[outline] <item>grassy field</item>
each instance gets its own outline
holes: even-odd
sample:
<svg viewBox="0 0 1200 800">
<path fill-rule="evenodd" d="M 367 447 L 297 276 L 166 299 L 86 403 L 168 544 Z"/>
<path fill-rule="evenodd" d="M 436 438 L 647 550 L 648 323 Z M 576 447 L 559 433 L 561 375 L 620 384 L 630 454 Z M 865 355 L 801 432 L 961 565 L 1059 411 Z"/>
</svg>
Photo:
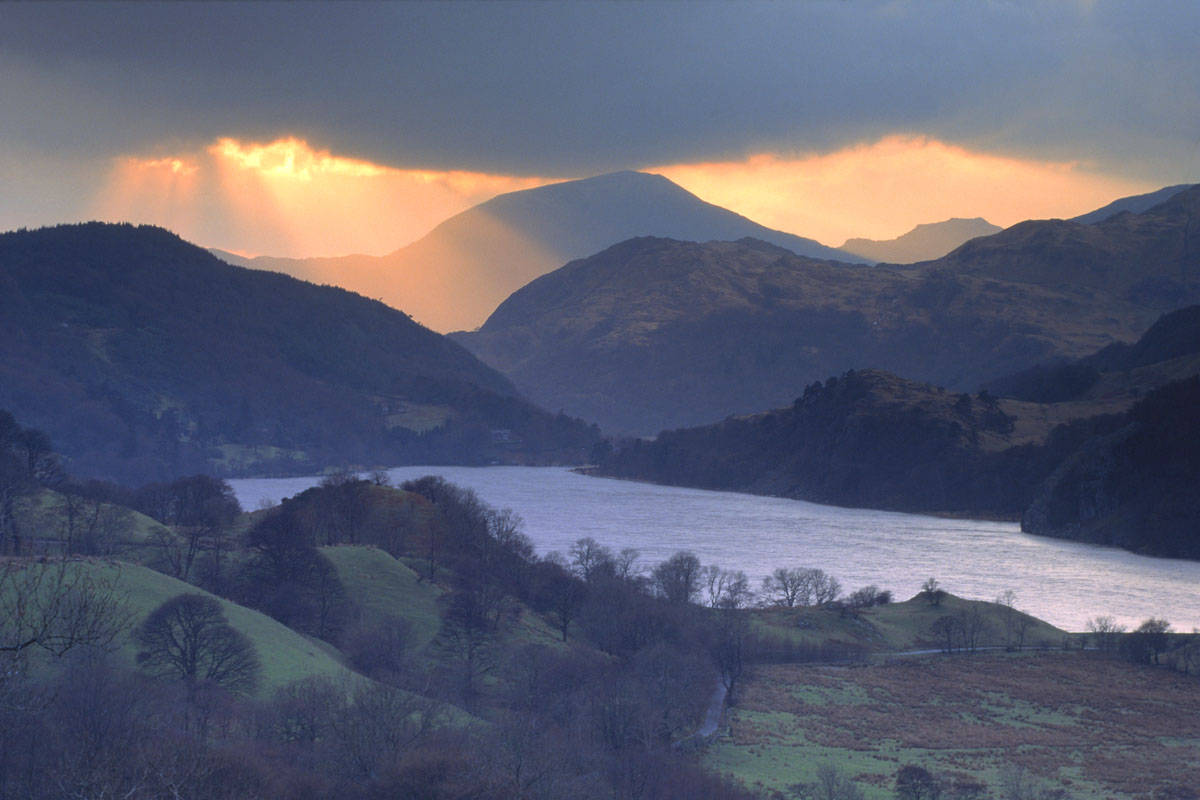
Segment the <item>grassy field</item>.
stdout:
<svg viewBox="0 0 1200 800">
<path fill-rule="evenodd" d="M 1030 647 L 1059 647 L 1067 633 L 1033 617 L 995 603 L 963 599 L 947 594 L 938 606 L 932 605 L 920 596 L 905 601 L 864 609 L 856 617 L 818 608 L 768 609 L 756 613 L 756 630 L 763 635 L 786 638 L 799 644 L 842 644 L 868 647 L 870 651 L 882 653 L 937 648 L 942 644 L 932 631 L 933 624 L 939 617 L 977 611 L 984 623 L 977 645 L 985 647 L 1006 646 L 1013 643 L 1018 625 L 1024 624 L 1024 645 Z"/>
<path fill-rule="evenodd" d="M 454 416 L 454 409 L 448 406 L 411 403 L 405 403 L 402 411 L 390 414 L 386 418 L 386 424 L 389 429 L 404 428 L 419 433 L 433 430 L 445 424 L 447 420 Z"/>
<path fill-rule="evenodd" d="M 249 638 L 255 647 L 262 664 L 261 680 L 256 695 L 267 698 L 279 687 L 297 679 L 318 675 L 351 676 L 340 655 L 331 645 L 301 635 L 265 615 L 223 599 L 218 598 L 229 624 Z M 180 593 L 207 594 L 200 589 L 144 567 L 125 563 L 77 562 L 78 568 L 91 571 L 96 577 L 114 581 L 119 592 L 126 596 L 133 626 L 140 625 L 151 612 L 163 602 Z M 131 631 L 127 631 L 119 640 L 118 658 L 134 667 L 137 648 Z"/>
<path fill-rule="evenodd" d="M 427 581 L 421 581 L 414 570 L 375 547 L 336 546 L 323 548 L 321 552 L 333 563 L 350 600 L 358 605 L 367 617 L 374 620 L 403 619 L 411 625 L 412 644 L 417 650 L 426 647 L 437 634 L 440 624 L 438 600 L 443 593 L 439 587 Z"/>
<path fill-rule="evenodd" d="M 43 489 L 37 493 L 21 500 L 18 507 L 22 527 L 30 536 L 47 541 L 60 539 L 66 526 L 65 498 L 61 493 L 48 489 Z M 117 549 L 138 551 L 152 539 L 155 533 L 164 530 L 164 526 L 152 518 L 131 509 L 102 504 L 104 510 L 115 509 L 123 516 L 128 515 L 127 520 L 116 526 L 117 537 L 115 542 Z M 90 507 L 86 513 L 91 513 Z"/>
<path fill-rule="evenodd" d="M 892 797 L 893 778 L 898 767 L 912 762 L 932 771 L 974 777 L 995 786 L 998 770 L 1006 763 L 1018 764 L 1074 798 L 1131 798 L 1200 785 L 1200 687 L 1193 676 L 1110 660 L 1091 653 L 1029 652 L 895 658 L 885 664 L 856 667 L 782 665 L 757 667 L 745 686 L 738 706 L 727 712 L 727 727 L 710 746 L 705 758 L 708 767 L 733 774 L 753 787 L 782 790 L 792 783 L 814 781 L 820 764 L 831 762 L 858 781 L 868 799 Z"/>
</svg>

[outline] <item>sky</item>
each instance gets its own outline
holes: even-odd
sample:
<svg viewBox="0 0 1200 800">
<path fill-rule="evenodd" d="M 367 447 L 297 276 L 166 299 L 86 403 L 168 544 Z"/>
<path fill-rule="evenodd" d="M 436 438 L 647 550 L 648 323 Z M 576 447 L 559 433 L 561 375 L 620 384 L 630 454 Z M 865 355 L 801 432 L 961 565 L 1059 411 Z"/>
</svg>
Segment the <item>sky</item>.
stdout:
<svg viewBox="0 0 1200 800">
<path fill-rule="evenodd" d="M 997 224 L 1083 213 L 1121 196 L 1200 179 L 1200 4 L 1175 2 L 998 2 L 822 0 L 742 2 L 0 3 L 0 231 L 90 218 L 163 224 L 192 241 L 241 253 L 298 256 L 389 252 L 421 236 L 443 219 L 499 193 L 628 168 L 659 172 L 706 199 L 768 225 L 837 246 L 848 237 L 892 238 L 923 222 L 980 215 Z"/>
</svg>

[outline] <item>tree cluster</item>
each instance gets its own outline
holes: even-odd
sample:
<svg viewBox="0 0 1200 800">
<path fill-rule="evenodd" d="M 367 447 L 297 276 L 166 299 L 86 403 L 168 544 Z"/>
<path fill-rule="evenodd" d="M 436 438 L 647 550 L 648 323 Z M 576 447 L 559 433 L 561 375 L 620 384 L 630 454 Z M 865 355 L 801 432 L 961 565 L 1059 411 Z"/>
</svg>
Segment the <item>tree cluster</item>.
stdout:
<svg viewBox="0 0 1200 800">
<path fill-rule="evenodd" d="M 19 555 L 28 551 L 32 545 L 23 535 L 17 512 L 18 500 L 37 491 L 40 487 L 58 485 L 64 478 L 60 459 L 53 449 L 49 437 L 40 430 L 21 426 L 9 411 L 0 409 L 0 555 L 15 554 Z"/>
</svg>

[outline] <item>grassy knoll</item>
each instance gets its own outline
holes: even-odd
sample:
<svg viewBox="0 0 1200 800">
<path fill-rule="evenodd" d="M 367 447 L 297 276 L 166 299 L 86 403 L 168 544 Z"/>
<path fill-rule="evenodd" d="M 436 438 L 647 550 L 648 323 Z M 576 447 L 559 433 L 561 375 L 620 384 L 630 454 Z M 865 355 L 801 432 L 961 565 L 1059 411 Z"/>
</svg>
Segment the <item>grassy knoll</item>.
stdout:
<svg viewBox="0 0 1200 800">
<path fill-rule="evenodd" d="M 278 687 L 301 678 L 319 675 L 350 675 L 349 671 L 343 666 L 341 657 L 332 646 L 299 634 L 267 616 L 218 597 L 230 625 L 248 637 L 255 646 L 262 664 L 261 680 L 256 694 L 262 697 L 270 696 Z M 163 602 L 179 593 L 205 593 L 200 589 L 144 567 L 125 563 L 78 562 L 78 568 L 94 571 L 98 577 L 116 581 L 119 591 L 126 594 L 134 626 L 140 625 L 151 612 Z M 137 647 L 130 631 L 121 637 L 118 656 L 132 667 L 135 661 Z"/>
<path fill-rule="evenodd" d="M 995 603 L 963 599 L 947 594 L 938 606 L 933 605 L 919 595 L 909 600 L 866 609 L 855 615 L 817 608 L 769 609 L 756 613 L 756 629 L 760 634 L 788 639 L 798 644 L 841 644 L 866 647 L 870 651 L 882 653 L 937 648 L 942 644 L 932 632 L 933 623 L 941 617 L 977 612 L 982 622 L 982 630 L 977 645 L 986 647 L 1007 646 L 1015 643 L 1020 627 L 1024 627 L 1024 645 L 1028 647 L 1060 646 L 1067 633 L 1021 612 Z"/>
<path fill-rule="evenodd" d="M 1110 660 L 1089 653 L 1025 652 L 897 659 L 881 665 L 854 667 L 779 665 L 758 667 L 746 683 L 738 706 L 728 712 L 728 729 L 715 740 L 705 757 L 708 767 L 733 774 L 753 787 L 782 790 L 792 783 L 814 781 L 819 764 L 831 762 L 859 781 L 868 799 L 891 797 L 894 774 L 902 764 L 916 763 L 932 771 L 969 776 L 995 784 L 998 770 L 1007 762 L 1019 764 L 1075 798 L 1148 797 L 1152 790 L 1200 785 L 1200 697 L 1193 678 L 1172 672 Z"/>
<path fill-rule="evenodd" d="M 438 599 L 444 592 L 437 586 L 427 581 L 422 581 L 414 570 L 383 551 L 373 547 L 347 546 L 323 547 L 322 552 L 333 564 L 350 600 L 359 606 L 367 617 L 375 620 L 402 619 L 410 624 L 414 648 L 424 648 L 436 635 L 441 622 Z"/>
<path fill-rule="evenodd" d="M 68 525 L 67 499 L 63 494 L 49 489 L 42 490 L 21 500 L 18 507 L 22 529 L 30 536 L 45 542 L 59 541 L 63 538 Z M 114 537 L 113 545 L 117 551 L 129 550 L 140 551 L 164 526 L 152 518 L 134 510 L 106 503 L 99 503 L 102 533 L 107 534 L 110 529 Z M 77 510 L 78 519 L 75 523 L 81 536 L 90 519 L 97 513 L 96 504 L 89 501 Z"/>
</svg>

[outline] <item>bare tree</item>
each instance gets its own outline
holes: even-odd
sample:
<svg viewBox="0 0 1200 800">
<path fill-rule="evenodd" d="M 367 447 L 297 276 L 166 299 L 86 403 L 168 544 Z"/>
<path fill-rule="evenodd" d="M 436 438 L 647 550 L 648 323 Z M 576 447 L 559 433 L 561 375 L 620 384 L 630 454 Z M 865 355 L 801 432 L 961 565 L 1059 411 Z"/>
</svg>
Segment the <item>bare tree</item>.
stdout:
<svg viewBox="0 0 1200 800">
<path fill-rule="evenodd" d="M 1115 652 L 1120 635 L 1126 631 L 1126 626 L 1117 623 L 1114 617 L 1108 616 L 1103 616 L 1088 619 L 1085 626 L 1086 631 L 1092 636 L 1096 646 L 1101 652 L 1110 653 Z"/>
<path fill-rule="evenodd" d="M 36 485 L 21 459 L 0 438 L 0 553 L 20 553 L 22 539 L 16 511 L 17 500 L 35 490 Z M 0 411 L 10 422 L 12 416 Z M 5 421 L 5 417 L 0 417 L 0 425 Z"/>
<path fill-rule="evenodd" d="M 1148 618 L 1122 640 L 1123 650 L 1131 660 L 1141 663 L 1159 664 L 1159 656 L 1166 650 L 1170 625 L 1167 620 L 1158 618 Z"/>
<path fill-rule="evenodd" d="M 853 780 L 844 774 L 832 763 L 826 762 L 817 767 L 817 781 L 810 783 L 789 785 L 789 789 L 799 800 L 862 800 L 863 794 L 861 790 Z"/>
<path fill-rule="evenodd" d="M 680 551 L 655 567 L 652 574 L 655 587 L 659 594 L 671 603 L 679 605 L 690 603 L 700 590 L 701 570 L 701 563 L 695 554 L 689 551 Z"/>
<path fill-rule="evenodd" d="M 943 615 L 934 621 L 931 626 L 931 633 L 941 641 L 945 653 L 951 653 L 962 647 L 962 622 L 954 615 Z"/>
<path fill-rule="evenodd" d="M 939 582 L 935 578 L 931 577 L 923 583 L 920 594 L 928 603 L 934 606 L 940 606 L 942 601 L 945 597 L 946 593 L 940 586 Z"/>
<path fill-rule="evenodd" d="M 621 549 L 614 558 L 614 568 L 616 576 L 625 581 L 632 580 L 641 574 L 642 569 L 639 565 L 641 554 L 637 548 L 627 547 Z"/>
<path fill-rule="evenodd" d="M 450 599 L 450 605 L 442 620 L 442 624 L 434 644 L 437 651 L 457 669 L 461 696 L 469 711 L 474 708 L 481 679 L 495 670 L 497 666 L 494 627 L 478 595 L 472 592 L 455 592 Z"/>
<path fill-rule="evenodd" d="M 160 605 L 136 631 L 135 637 L 140 647 L 137 662 L 154 675 L 184 680 L 190 683 L 200 680 L 212 681 L 232 691 L 249 693 L 257 686 L 261 665 L 253 644 L 243 635 L 228 624 L 218 601 L 210 596 L 196 594 L 179 594 Z"/>
<path fill-rule="evenodd" d="M 763 579 L 762 586 L 762 594 L 776 605 L 790 608 L 799 605 L 807 605 L 811 600 L 810 582 L 805 570 L 797 568 L 790 568 L 778 567 L 771 574 Z"/>
<path fill-rule="evenodd" d="M 823 606 L 833 604 L 840 595 L 842 589 L 840 581 L 818 569 L 810 571 L 813 590 L 813 599 L 815 604 Z"/>
<path fill-rule="evenodd" d="M 59 537 L 64 554 L 111 555 L 117 550 L 118 537 L 132 525 L 132 513 L 129 509 L 111 504 L 79 492 L 69 491 L 62 493 L 61 516 L 59 527 Z"/>
<path fill-rule="evenodd" d="M 776 568 L 770 575 L 763 579 L 762 591 L 766 599 L 774 605 L 785 607 L 817 605 L 827 605 L 833 603 L 841 593 L 842 588 L 840 582 L 820 569 L 812 568 Z"/>
<path fill-rule="evenodd" d="M 1062 797 L 1062 792 L 1050 790 L 1035 776 L 1028 770 L 1018 765 L 1009 763 L 999 769 L 999 797 L 1003 800 L 1049 800 Z"/>
<path fill-rule="evenodd" d="M 600 544 L 594 539 L 590 537 L 584 537 L 572 544 L 568 551 L 572 570 L 586 582 L 591 583 L 600 570 L 613 565 L 614 558 L 610 549 Z"/>
<path fill-rule="evenodd" d="M 230 527 L 241 510 L 233 490 L 226 482 L 203 475 L 196 475 L 164 485 L 158 484 L 143 487 L 138 493 L 139 508 L 170 528 L 156 532 L 155 539 L 162 560 L 173 576 L 188 581 L 199 556 L 205 552 L 210 556 L 209 576 L 215 585 L 221 582 L 225 556 L 231 544 Z"/>
<path fill-rule="evenodd" d="M 713 647 L 713 653 L 722 681 L 727 693 L 727 702 L 731 705 L 736 703 L 735 691 L 745 670 L 746 652 L 752 632 L 751 620 L 747 608 L 751 600 L 751 594 L 748 589 L 748 581 L 743 573 L 737 572 L 735 578 L 717 606 L 719 623 Z"/>
<path fill-rule="evenodd" d="M 73 649 L 84 646 L 106 648 L 131 625 L 126 595 L 118 589 L 119 575 L 111 578 L 100 575 L 87 564 L 65 560 L 41 563 L 17 560 L 2 560 L 0 564 L 0 652 L 16 656 L 31 648 L 37 648 L 59 657 Z"/>
<path fill-rule="evenodd" d="M 549 611 L 555 621 L 564 642 L 568 641 L 568 630 L 570 625 L 582 612 L 588 589 L 582 581 L 553 560 L 548 559 L 538 564 L 539 587 L 534 600 L 541 609 Z"/>
<path fill-rule="evenodd" d="M 908 764 L 901 767 L 897 772 L 895 777 L 894 792 L 897 800 L 939 800 L 942 794 L 942 782 L 925 768 L 912 764 Z"/>
<path fill-rule="evenodd" d="M 350 686 L 341 686 L 340 699 L 328 721 L 336 753 L 335 761 L 353 777 L 363 779 L 375 778 L 379 766 L 387 759 L 393 758 L 419 741 L 437 723 L 444 705 L 439 699 L 375 683 L 357 682 Z"/>
<path fill-rule="evenodd" d="M 980 646 L 982 638 L 989 629 L 989 622 L 983 611 L 982 604 L 977 602 L 971 602 L 956 613 L 958 621 L 962 644 L 968 652 L 975 653 Z"/>
</svg>

